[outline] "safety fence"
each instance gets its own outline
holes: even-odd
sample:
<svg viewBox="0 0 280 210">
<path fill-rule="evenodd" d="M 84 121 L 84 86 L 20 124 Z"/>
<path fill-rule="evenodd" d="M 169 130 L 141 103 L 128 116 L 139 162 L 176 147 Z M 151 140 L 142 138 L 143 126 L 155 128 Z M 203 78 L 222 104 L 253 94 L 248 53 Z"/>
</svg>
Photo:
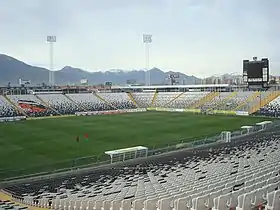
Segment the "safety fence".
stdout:
<svg viewBox="0 0 280 210">
<path fill-rule="evenodd" d="M 206 137 L 202 139 L 196 139 L 192 141 L 188 139 L 182 139 L 180 143 L 173 145 L 168 145 L 167 147 L 154 149 L 149 151 L 149 156 L 153 155 L 157 155 L 163 153 L 179 150 L 185 149 L 186 148 L 190 148 L 200 146 L 202 146 L 213 143 L 218 143 L 219 141 L 223 141 L 221 134 L 222 133 L 219 133 L 214 136 L 210 137 Z M 251 126 L 251 128 L 246 128 L 237 130 L 230 132 L 231 137 L 232 141 L 239 138 L 254 134 L 256 134 L 259 132 L 265 131 L 276 127 L 280 127 L 280 120 L 277 121 L 273 122 L 272 122 L 263 126 L 259 125 Z"/>
</svg>

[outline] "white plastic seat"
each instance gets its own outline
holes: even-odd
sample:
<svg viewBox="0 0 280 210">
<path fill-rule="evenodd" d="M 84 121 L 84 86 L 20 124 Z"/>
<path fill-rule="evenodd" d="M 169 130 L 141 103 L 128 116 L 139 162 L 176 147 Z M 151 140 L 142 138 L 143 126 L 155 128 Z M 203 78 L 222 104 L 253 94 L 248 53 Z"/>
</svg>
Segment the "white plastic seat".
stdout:
<svg viewBox="0 0 280 210">
<path fill-rule="evenodd" d="M 121 203 L 121 209 L 124 210 L 131 210 L 132 206 L 132 204 L 133 200 L 131 199 L 125 199 L 127 200 L 122 200 Z"/>
<path fill-rule="evenodd" d="M 158 209 L 161 210 L 172 210 L 174 205 L 173 204 L 173 200 L 172 202 L 173 198 L 171 197 L 166 197 L 168 198 L 163 198 L 159 200 L 158 205 Z"/>
<path fill-rule="evenodd" d="M 132 208 L 135 210 L 143 210 L 144 206 L 144 204 L 145 198 L 141 198 L 143 199 L 137 199 L 132 202 Z"/>
<path fill-rule="evenodd" d="M 102 207 L 101 209 L 104 210 L 110 210 L 111 205 L 111 201 L 107 200 L 105 200 L 104 202 L 103 200 Z"/>
<path fill-rule="evenodd" d="M 197 197 L 193 199 L 192 200 L 192 206 L 191 210 L 195 210 L 206 209 L 206 204 L 209 203 L 209 194 L 205 194 L 207 195 L 202 195 Z"/>
<path fill-rule="evenodd" d="M 214 207 L 211 209 L 216 210 L 226 210 L 228 209 L 228 205 L 230 202 L 230 193 L 227 194 L 218 196 L 218 197 L 214 199 Z"/>
<path fill-rule="evenodd" d="M 280 209 L 280 190 L 276 190 L 278 191 L 275 191 L 268 193 L 268 196 L 267 205 L 265 206 L 265 210 L 276 210 Z"/>
<path fill-rule="evenodd" d="M 94 204 L 94 200 L 88 200 L 87 203 L 86 210 L 93 210 Z"/>
<path fill-rule="evenodd" d="M 74 208 L 72 209 L 76 210 L 80 210 L 81 204 L 81 200 L 76 200 L 74 204 Z"/>
</svg>

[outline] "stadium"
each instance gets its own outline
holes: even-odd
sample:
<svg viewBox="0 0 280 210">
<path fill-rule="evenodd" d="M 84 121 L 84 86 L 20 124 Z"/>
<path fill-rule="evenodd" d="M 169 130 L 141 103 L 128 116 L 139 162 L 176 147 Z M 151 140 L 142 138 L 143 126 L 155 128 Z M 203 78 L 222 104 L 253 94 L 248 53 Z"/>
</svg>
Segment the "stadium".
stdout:
<svg viewBox="0 0 280 210">
<path fill-rule="evenodd" d="M 280 173 L 279 175 L 280 146 L 279 141 L 280 91 L 278 86 L 271 86 L 255 88 L 241 87 L 225 84 L 195 85 L 131 86 L 113 86 L 102 88 L 82 87 L 59 87 L 49 90 L 31 88 L 24 94 L 15 94 L 6 88 L 0 96 L 0 151 L 1 209 L 29 209 L 109 210 L 114 209 L 177 210 L 190 209 L 195 210 L 214 209 L 218 210 L 231 209 L 280 209 L 279 196 Z"/>
<path fill-rule="evenodd" d="M 50 0 L 0 0 L 0 23 L 1 27 L 0 52 L 0 210 L 280 210 L 280 26 L 280 0 L 262 1 L 220 0 Z"/>
</svg>

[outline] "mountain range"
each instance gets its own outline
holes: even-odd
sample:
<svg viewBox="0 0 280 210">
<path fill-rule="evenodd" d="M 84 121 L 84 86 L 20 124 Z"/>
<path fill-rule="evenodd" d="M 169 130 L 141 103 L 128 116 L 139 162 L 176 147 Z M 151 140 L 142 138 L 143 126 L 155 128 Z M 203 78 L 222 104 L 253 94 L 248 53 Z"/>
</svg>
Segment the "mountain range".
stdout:
<svg viewBox="0 0 280 210">
<path fill-rule="evenodd" d="M 136 84 L 144 84 L 145 78 L 145 70 L 138 70 L 124 71 L 120 69 L 116 69 L 110 70 L 103 72 L 100 71 L 96 72 L 91 72 L 69 66 L 65 66 L 65 67 L 59 70 L 55 71 L 55 83 L 59 85 L 65 85 L 80 84 L 81 79 L 87 79 L 89 84 L 103 84 L 106 82 L 112 82 L 112 84 L 125 84 L 129 81 Z M 6 85 L 9 83 L 12 85 L 19 85 L 19 79 L 26 80 L 30 80 L 32 85 L 36 85 L 44 83 L 48 85 L 49 70 L 45 68 L 34 66 L 29 65 L 21 61 L 7 55 L 0 54 L 0 86 Z M 198 78 L 193 76 L 189 76 L 179 72 L 175 72 L 171 71 L 165 72 L 157 68 L 153 68 L 148 71 L 150 72 L 151 84 L 157 85 L 164 84 L 171 84 L 169 75 L 173 73 L 177 74 L 179 76 L 178 80 L 177 80 L 179 84 L 192 84 L 199 83 L 201 80 Z"/>
</svg>

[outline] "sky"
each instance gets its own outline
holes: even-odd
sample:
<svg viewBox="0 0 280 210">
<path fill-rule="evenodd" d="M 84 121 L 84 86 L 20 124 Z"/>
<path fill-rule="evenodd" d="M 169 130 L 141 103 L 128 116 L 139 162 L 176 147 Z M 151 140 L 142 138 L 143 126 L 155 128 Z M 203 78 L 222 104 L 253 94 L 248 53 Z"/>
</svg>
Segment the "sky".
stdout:
<svg viewBox="0 0 280 210">
<path fill-rule="evenodd" d="M 0 53 L 7 54 L 30 64 L 48 68 L 50 64 L 50 47 L 46 40 L 47 35 L 55 35 L 58 41 L 53 45 L 54 68 L 59 69 L 65 66 L 70 66 L 90 71 L 104 71 L 112 69 L 120 69 L 129 70 L 146 68 L 146 49 L 142 39 L 143 34 L 152 34 L 152 42 L 149 46 L 149 67 L 156 67 L 166 71 L 170 70 L 183 72 L 188 75 L 193 75 L 203 77 L 228 73 L 242 73 L 242 61 L 256 56 L 259 58 L 266 57 L 270 59 L 271 74 L 280 75 L 280 58 L 279 54 L 280 48 L 280 0 L 139 0 L 19 0 L 0 0 Z"/>
</svg>

